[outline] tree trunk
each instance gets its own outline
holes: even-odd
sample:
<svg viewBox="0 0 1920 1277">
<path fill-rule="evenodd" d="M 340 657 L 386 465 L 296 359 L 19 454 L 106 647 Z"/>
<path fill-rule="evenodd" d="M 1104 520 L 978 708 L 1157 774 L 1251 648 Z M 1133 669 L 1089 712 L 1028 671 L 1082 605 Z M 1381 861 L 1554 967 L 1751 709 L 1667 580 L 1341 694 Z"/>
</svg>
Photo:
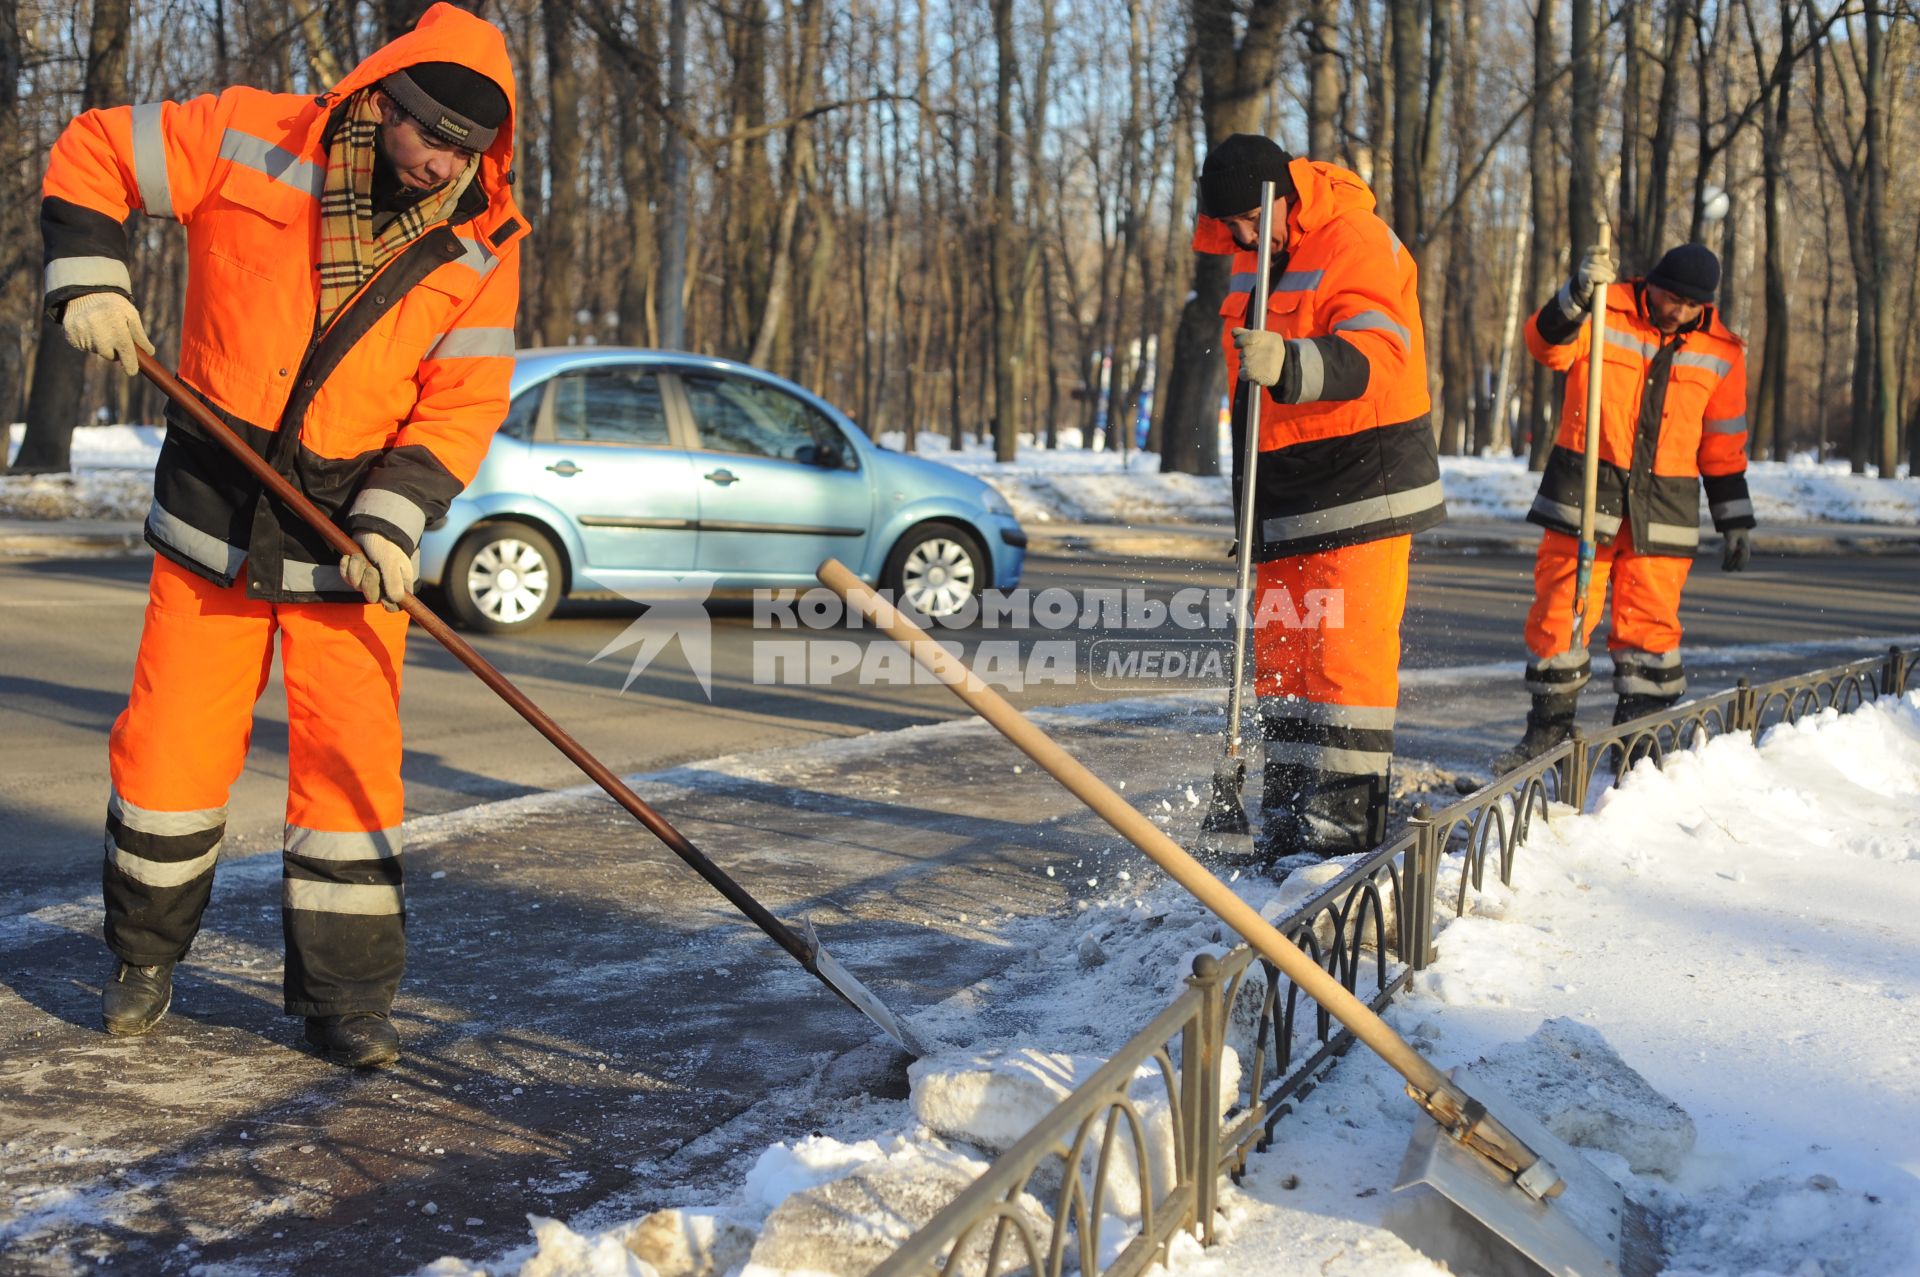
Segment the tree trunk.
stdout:
<svg viewBox="0 0 1920 1277">
<path fill-rule="evenodd" d="M 1161 271 L 1164 281 L 1181 279 L 1192 256 L 1188 231 L 1192 218 L 1191 197 L 1196 169 L 1192 124 L 1197 109 L 1199 68 L 1191 43 L 1175 85 L 1173 118 L 1169 127 L 1173 140 L 1174 164 L 1167 234 Z M 1181 308 L 1175 301 L 1175 289 L 1169 286 L 1162 291 L 1157 327 L 1154 403 L 1147 450 L 1163 454 L 1166 445 L 1169 401 Z"/>
<path fill-rule="evenodd" d="M 1308 154 L 1312 159 L 1331 162 L 1339 156 L 1338 123 L 1341 103 L 1339 7 L 1340 0 L 1308 0 L 1308 17 L 1304 25 L 1308 44 L 1309 88 L 1307 107 Z"/>
<path fill-rule="evenodd" d="M 993 422 L 996 460 L 1012 462 L 1017 450 L 1015 343 L 1017 337 L 1013 280 L 1015 217 L 1013 194 L 1013 102 L 1016 67 L 1013 33 L 1013 0 L 992 0 L 992 18 L 995 36 L 997 78 L 993 156 L 993 193 L 990 246 L 993 381 L 995 394 Z"/>
<path fill-rule="evenodd" d="M 660 268 L 656 307 L 659 318 L 659 344 L 666 349 L 684 349 L 686 345 L 685 302 L 691 207 L 688 143 L 676 122 L 687 119 L 686 83 L 688 0 L 668 0 L 668 100 L 672 119 L 667 122 L 663 161 L 667 211 L 661 225 Z"/>
<path fill-rule="evenodd" d="M 1538 0 L 1534 32 L 1534 76 L 1535 102 L 1529 124 L 1529 170 L 1531 182 L 1532 234 L 1524 307 L 1536 308 L 1559 282 L 1562 256 L 1554 203 L 1558 183 L 1552 133 L 1560 94 L 1549 90 L 1557 49 L 1554 27 L 1554 0 Z M 1529 358 L 1524 423 L 1529 468 L 1536 472 L 1543 470 L 1554 436 L 1555 394 L 1560 380 L 1539 363 Z"/>
<path fill-rule="evenodd" d="M 43 320 L 26 412 L 26 425 L 22 445 L 10 473 L 63 473 L 70 469 L 72 432 L 84 417 L 83 394 L 91 358 L 70 346 L 60 325 Z M 130 0 L 94 0 L 89 30 L 89 43 L 82 99 L 82 111 L 121 104 L 127 100 L 127 40 L 131 22 Z M 167 327 L 171 316 L 154 317 L 148 315 L 149 327 Z"/>
<path fill-rule="evenodd" d="M 1570 245 L 1576 254 L 1597 243 L 1600 212 L 1599 133 L 1602 126 L 1599 97 L 1602 55 L 1596 0 L 1570 0 L 1571 60 L 1571 142 L 1567 189 Z"/>
<path fill-rule="evenodd" d="M 550 2 L 542 6 L 542 23 L 548 74 L 547 100 L 548 132 L 547 156 L 548 200 L 537 231 L 541 238 L 541 261 L 538 333 L 542 345 L 568 345 L 575 332 L 575 310 L 580 308 L 580 274 L 567 266 L 579 259 L 585 208 L 581 187 L 582 155 L 579 60 L 571 8 Z"/>
<path fill-rule="evenodd" d="M 1865 0 L 1866 68 L 1862 92 L 1865 118 L 1863 159 L 1866 170 L 1864 225 L 1870 257 L 1875 264 L 1869 288 L 1860 295 L 1860 306 L 1873 314 L 1873 367 L 1867 435 L 1875 453 L 1881 479 L 1896 480 L 1900 451 L 1899 404 L 1894 353 L 1893 285 L 1880 264 L 1892 264 L 1887 186 L 1889 168 L 1887 111 L 1888 105 L 1887 43 L 1892 33 L 1882 25 L 1882 15 L 1893 21 L 1882 0 Z"/>
</svg>

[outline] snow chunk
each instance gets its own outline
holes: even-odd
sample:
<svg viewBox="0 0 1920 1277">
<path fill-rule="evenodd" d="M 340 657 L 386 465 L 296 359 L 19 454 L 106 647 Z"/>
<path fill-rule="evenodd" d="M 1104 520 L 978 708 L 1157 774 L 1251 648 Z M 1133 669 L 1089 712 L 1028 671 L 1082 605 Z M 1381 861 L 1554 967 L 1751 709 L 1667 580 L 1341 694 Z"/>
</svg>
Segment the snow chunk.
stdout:
<svg viewBox="0 0 1920 1277">
<path fill-rule="evenodd" d="M 753 1231 L 717 1212 L 680 1209 L 656 1211 L 642 1219 L 626 1240 L 626 1248 L 663 1277 L 709 1277 L 726 1273 L 746 1259 L 753 1241 Z"/>
<path fill-rule="evenodd" d="M 1674 1178 L 1695 1144 L 1694 1120 L 1624 1061 L 1597 1030 L 1567 1018 L 1548 1019 L 1525 1042 L 1508 1044 L 1490 1053 L 1472 1068 L 1533 1114 L 1556 1136 L 1577 1147 L 1613 1153 L 1624 1159 L 1633 1171 Z"/>
</svg>

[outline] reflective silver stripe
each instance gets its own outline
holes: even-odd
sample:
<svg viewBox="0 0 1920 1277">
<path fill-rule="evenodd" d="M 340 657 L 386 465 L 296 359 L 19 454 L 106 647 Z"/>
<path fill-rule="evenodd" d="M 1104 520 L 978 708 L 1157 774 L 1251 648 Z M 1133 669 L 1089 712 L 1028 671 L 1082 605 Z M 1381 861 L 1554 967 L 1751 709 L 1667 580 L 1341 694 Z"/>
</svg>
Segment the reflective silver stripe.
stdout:
<svg viewBox="0 0 1920 1277">
<path fill-rule="evenodd" d="M 368 488 L 361 491 L 350 507 L 349 516 L 362 515 L 383 520 L 401 531 L 416 544 L 424 531 L 427 517 L 426 512 L 411 499 L 389 490 Z"/>
<path fill-rule="evenodd" d="M 127 802 L 116 792 L 110 793 L 109 810 L 112 817 L 127 828 L 157 836 L 179 836 L 199 833 L 222 826 L 227 816 L 226 808 L 163 811 L 146 809 Z"/>
<path fill-rule="evenodd" d="M 1324 390 L 1325 371 L 1323 354 L 1312 339 L 1288 339 L 1289 356 L 1296 360 L 1299 368 L 1299 391 L 1294 403 L 1318 402 Z"/>
<path fill-rule="evenodd" d="M 1374 523 L 1412 515 L 1439 505 L 1444 499 L 1442 483 L 1437 481 L 1403 492 L 1370 498 L 1300 515 L 1269 518 L 1262 523 L 1263 536 L 1267 542 L 1285 541 L 1311 535 L 1342 531 Z"/>
<path fill-rule="evenodd" d="M 317 860 L 340 861 L 391 859 L 398 857 L 402 851 L 402 833 L 400 827 L 360 832 L 320 831 L 290 825 L 285 828 L 285 849 L 287 853 Z"/>
<path fill-rule="evenodd" d="M 1390 771 L 1392 756 L 1390 752 L 1363 751 L 1295 742 L 1268 741 L 1263 747 L 1267 761 L 1308 766 L 1345 775 L 1385 775 Z"/>
<path fill-rule="evenodd" d="M 1651 521 L 1646 525 L 1647 540 L 1653 544 L 1697 546 L 1699 541 L 1699 530 L 1697 525 L 1677 525 Z"/>
<path fill-rule="evenodd" d="M 1284 272 L 1273 287 L 1272 292 L 1287 292 L 1310 291 L 1318 288 L 1324 276 L 1324 270 L 1289 270 Z"/>
<path fill-rule="evenodd" d="M 1746 414 L 1734 417 L 1705 421 L 1704 426 L 1705 432 L 1713 434 L 1735 434 L 1748 432 L 1748 420 Z"/>
<path fill-rule="evenodd" d="M 1388 331 L 1398 336 L 1404 345 L 1410 348 L 1412 333 L 1410 329 L 1398 323 L 1383 312 L 1376 310 L 1367 310 L 1333 324 L 1333 331 Z"/>
<path fill-rule="evenodd" d="M 337 564 L 311 564 L 286 559 L 283 563 L 282 589 L 287 592 L 297 593 L 358 592 L 349 585 L 341 574 Z"/>
<path fill-rule="evenodd" d="M 1635 675 L 1615 673 L 1613 684 L 1616 694 L 1627 695 L 1676 696 L 1684 693 L 1687 684 L 1684 676 L 1671 681 L 1657 682 Z"/>
<path fill-rule="evenodd" d="M 204 566 L 230 577 L 238 575 L 246 557 L 245 549 L 229 545 L 219 538 L 193 527 L 164 509 L 156 498 L 150 507 L 146 523 L 147 532 L 170 547 Z"/>
<path fill-rule="evenodd" d="M 1677 648 L 1664 653 L 1655 653 L 1636 648 L 1623 647 L 1614 649 L 1610 653 L 1617 667 L 1623 663 L 1636 664 L 1659 670 L 1678 669 L 1682 663 L 1681 651 Z"/>
<path fill-rule="evenodd" d="M 454 329 L 440 336 L 426 356 L 428 360 L 488 357 L 511 357 L 514 352 L 514 331 L 510 328 L 476 328 Z"/>
<path fill-rule="evenodd" d="M 351 915 L 396 915 L 404 912 L 403 892 L 399 886 L 375 884 L 338 884 L 291 878 L 283 880 L 283 905 L 286 909 Z"/>
<path fill-rule="evenodd" d="M 1253 289 L 1258 273 L 1254 271 L 1235 272 L 1230 278 L 1229 285 L 1229 293 L 1249 291 Z"/>
<path fill-rule="evenodd" d="M 1397 264 L 1400 257 L 1404 252 L 1404 244 L 1391 225 L 1383 221 L 1382 224 L 1385 228 L 1390 239 L 1394 254 L 1394 259 Z"/>
<path fill-rule="evenodd" d="M 106 848 L 106 859 L 118 870 L 144 885 L 157 888 L 177 888 L 213 871 L 223 843 L 218 843 L 206 852 L 187 861 L 156 861 L 126 851 L 109 842 Z"/>
<path fill-rule="evenodd" d="M 1605 332 L 1605 339 L 1608 344 L 1631 350 L 1643 357 L 1650 359 L 1658 353 L 1659 346 L 1645 342 L 1610 325 Z"/>
<path fill-rule="evenodd" d="M 1722 522 L 1728 519 L 1738 517 L 1751 517 L 1755 513 L 1751 500 L 1743 498 L 1729 501 L 1709 504 L 1710 515 L 1717 522 Z"/>
<path fill-rule="evenodd" d="M 482 275 L 488 273 L 498 261 L 497 257 L 485 243 L 477 239 L 461 239 L 462 253 L 452 261 L 467 267 Z"/>
<path fill-rule="evenodd" d="M 131 294 L 130 276 L 126 264 L 118 259 L 104 256 L 58 258 L 47 264 L 45 272 L 45 293 L 51 294 L 60 289 L 76 287 L 118 289 Z"/>
<path fill-rule="evenodd" d="M 1590 657 L 1584 646 L 1549 657 L 1530 661 L 1530 670 L 1553 671 L 1585 667 L 1590 664 Z"/>
<path fill-rule="evenodd" d="M 1531 510 L 1544 516 L 1575 527 L 1581 524 L 1581 511 L 1576 507 L 1552 500 L 1543 494 L 1537 494 Z M 1595 532 L 1610 535 L 1617 532 L 1622 522 L 1621 516 L 1595 511 Z"/>
<path fill-rule="evenodd" d="M 135 179 L 143 209 L 149 217 L 173 219 L 175 215 L 170 189 L 162 116 L 165 102 L 154 102 L 132 106 L 132 127 Z"/>
<path fill-rule="evenodd" d="M 1683 351 L 1675 355 L 1673 361 L 1676 366 L 1689 366 L 1706 368 L 1724 377 L 1731 372 L 1732 366 L 1730 362 L 1715 356 L 1699 353 Z"/>
<path fill-rule="evenodd" d="M 259 172 L 273 180 L 306 194 L 318 200 L 324 190 L 325 172 L 323 168 L 269 142 L 238 130 L 230 129 L 224 133 L 220 150 L 221 157 Z"/>
<path fill-rule="evenodd" d="M 1261 714 L 1268 719 L 1299 721 L 1319 725 L 1348 727 L 1369 730 L 1393 730 L 1398 712 L 1395 707 L 1365 707 L 1316 702 L 1284 697 L 1259 697 Z"/>
</svg>

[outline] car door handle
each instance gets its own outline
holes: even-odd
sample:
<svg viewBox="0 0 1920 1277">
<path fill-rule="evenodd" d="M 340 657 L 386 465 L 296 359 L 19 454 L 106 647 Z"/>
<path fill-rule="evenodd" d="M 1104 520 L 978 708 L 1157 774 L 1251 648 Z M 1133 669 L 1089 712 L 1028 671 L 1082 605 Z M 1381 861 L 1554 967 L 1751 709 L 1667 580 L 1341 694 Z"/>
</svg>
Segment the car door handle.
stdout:
<svg viewBox="0 0 1920 1277">
<path fill-rule="evenodd" d="M 582 472 L 582 469 L 569 460 L 563 460 L 555 464 L 547 466 L 546 469 L 563 477 L 570 477 Z"/>
<path fill-rule="evenodd" d="M 729 470 L 722 468 L 707 473 L 704 477 L 708 480 L 724 487 L 739 481 L 738 476 Z"/>
</svg>

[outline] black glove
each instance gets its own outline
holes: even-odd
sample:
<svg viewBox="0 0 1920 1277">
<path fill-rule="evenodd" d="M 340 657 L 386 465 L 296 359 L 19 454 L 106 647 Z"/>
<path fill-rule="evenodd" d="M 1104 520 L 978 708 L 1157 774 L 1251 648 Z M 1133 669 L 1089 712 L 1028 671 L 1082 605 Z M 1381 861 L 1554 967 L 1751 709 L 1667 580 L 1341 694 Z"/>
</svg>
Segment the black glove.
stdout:
<svg viewBox="0 0 1920 1277">
<path fill-rule="evenodd" d="M 1748 565 L 1751 555 L 1751 530 L 1744 528 L 1727 529 L 1724 535 L 1724 549 L 1721 567 L 1724 572 L 1742 572 Z"/>
</svg>

